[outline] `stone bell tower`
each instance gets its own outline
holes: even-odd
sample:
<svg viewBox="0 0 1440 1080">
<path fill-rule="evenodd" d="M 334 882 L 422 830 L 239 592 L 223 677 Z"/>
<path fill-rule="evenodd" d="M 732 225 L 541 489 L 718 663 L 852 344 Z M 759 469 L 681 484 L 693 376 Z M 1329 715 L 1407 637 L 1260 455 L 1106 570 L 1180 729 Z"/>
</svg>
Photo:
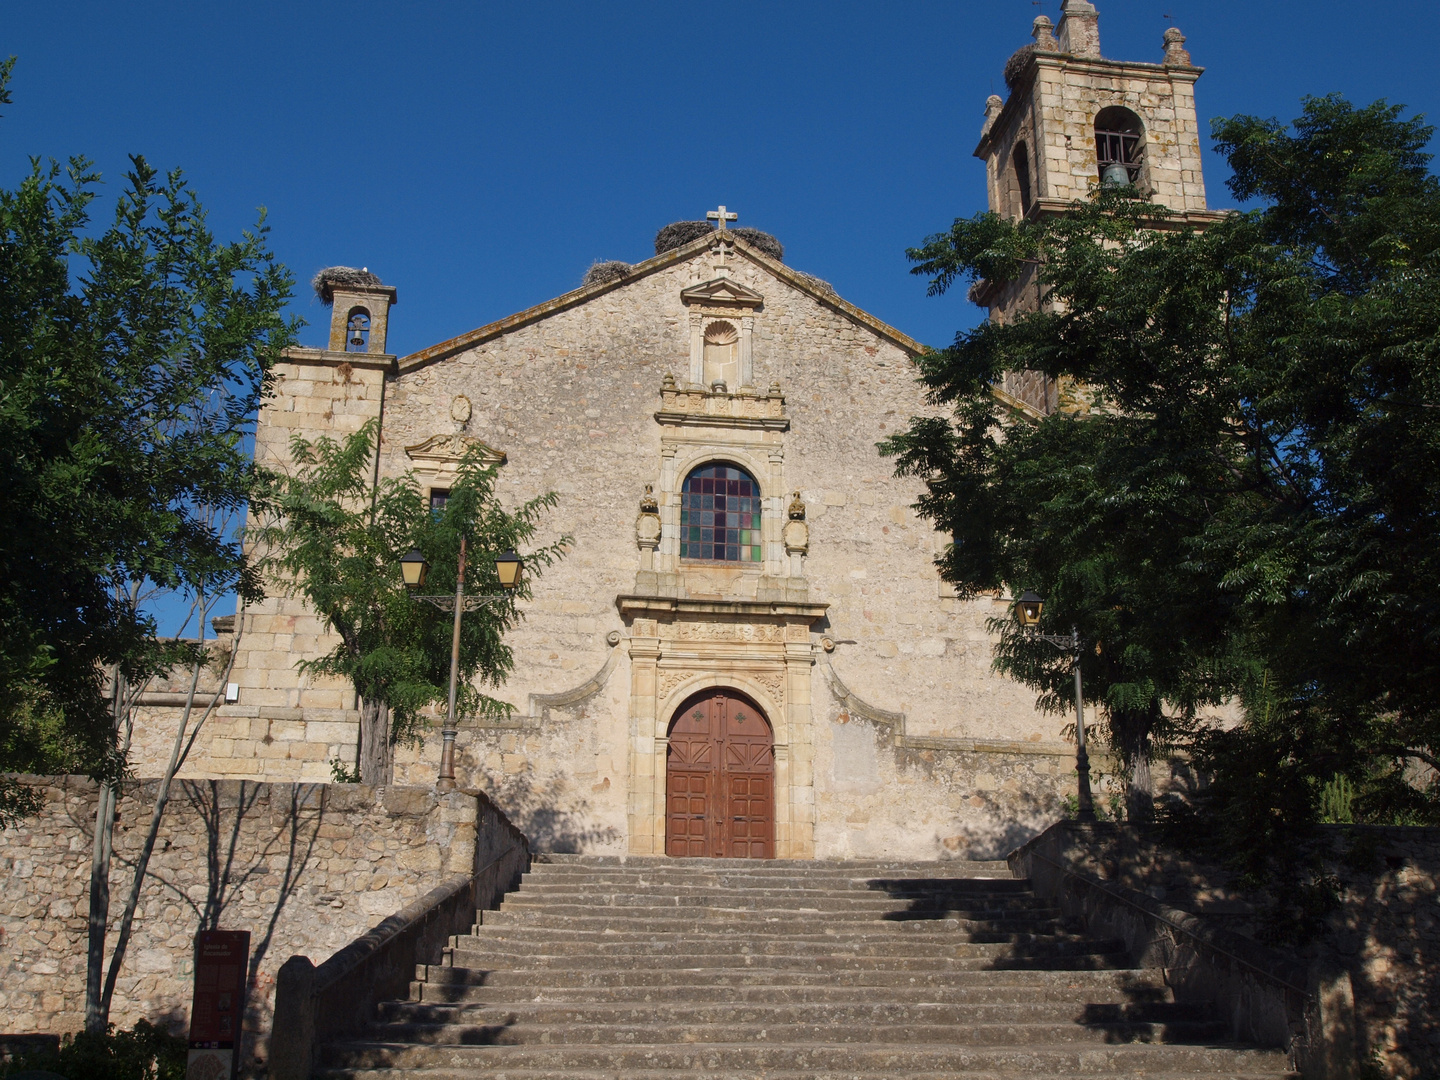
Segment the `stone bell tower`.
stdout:
<svg viewBox="0 0 1440 1080">
<path fill-rule="evenodd" d="M 255 757 L 290 758 L 299 779 L 309 782 L 329 779 L 329 760 L 354 761 L 358 714 L 353 690 L 339 680 L 295 678 L 295 661 L 326 653 L 334 641 L 320 619 L 298 598 L 275 586 L 268 598 L 243 610 L 243 630 L 218 731 L 228 727 L 236 737 L 214 740 L 211 767 L 224 772 L 253 772 Z M 345 439 L 368 421 L 382 417 L 387 381 L 392 380 L 397 357 L 386 352 L 389 308 L 397 302 L 397 291 L 365 268 L 329 267 L 311 281 L 319 301 L 332 307 L 327 348 L 291 347 L 274 367 L 274 392 L 262 405 L 255 430 L 255 460 L 260 465 L 283 469 L 289 461 L 292 437 Z M 219 760 L 233 751 L 234 762 Z"/>
<path fill-rule="evenodd" d="M 1174 26 L 1165 31 L 1160 63 L 1109 60 L 1101 55 L 1098 11 L 1089 0 L 1064 0 L 1058 29 L 1043 15 L 1033 21 L 1033 42 L 1016 51 L 1003 69 L 1009 99 L 993 95 L 986 102 L 984 127 L 975 155 L 986 162 L 989 210 L 1012 220 L 1061 213 L 1075 201 L 1088 199 L 1100 183 L 1130 185 L 1137 194 L 1172 211 L 1172 224 L 1205 226 L 1221 216 L 1207 209 L 1193 86 L 1203 70 L 1193 64 L 1182 33 Z M 990 318 L 1003 321 L 1039 304 L 1039 286 L 1033 266 L 1015 282 L 979 282 L 971 298 L 990 309 Z M 1008 373 L 1000 390 L 1025 409 L 1043 415 L 1064 407 L 1062 388 L 1036 371 Z"/>
</svg>

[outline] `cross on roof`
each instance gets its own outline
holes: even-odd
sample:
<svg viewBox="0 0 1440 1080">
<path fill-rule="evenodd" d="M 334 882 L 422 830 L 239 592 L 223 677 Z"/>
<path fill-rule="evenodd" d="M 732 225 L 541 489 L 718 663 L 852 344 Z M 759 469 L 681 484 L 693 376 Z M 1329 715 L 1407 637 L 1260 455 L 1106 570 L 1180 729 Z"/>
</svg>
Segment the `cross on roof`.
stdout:
<svg viewBox="0 0 1440 1080">
<path fill-rule="evenodd" d="M 726 230 L 726 222 L 738 220 L 738 214 L 734 212 L 727 212 L 727 208 L 721 204 L 717 210 L 707 212 L 707 220 L 718 221 L 718 230 L 722 231 Z"/>
</svg>

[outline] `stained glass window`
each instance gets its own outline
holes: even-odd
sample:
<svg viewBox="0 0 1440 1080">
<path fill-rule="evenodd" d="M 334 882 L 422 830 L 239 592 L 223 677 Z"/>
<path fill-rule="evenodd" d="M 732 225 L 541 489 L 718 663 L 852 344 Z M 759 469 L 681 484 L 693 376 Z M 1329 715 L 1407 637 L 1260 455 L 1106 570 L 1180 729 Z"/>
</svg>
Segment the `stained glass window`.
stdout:
<svg viewBox="0 0 1440 1080">
<path fill-rule="evenodd" d="M 759 486 L 746 471 L 730 465 L 707 465 L 694 470 L 687 476 L 682 489 L 680 532 L 681 536 L 680 553 L 682 558 L 738 562 L 762 562 L 761 520 L 761 495 Z"/>
</svg>

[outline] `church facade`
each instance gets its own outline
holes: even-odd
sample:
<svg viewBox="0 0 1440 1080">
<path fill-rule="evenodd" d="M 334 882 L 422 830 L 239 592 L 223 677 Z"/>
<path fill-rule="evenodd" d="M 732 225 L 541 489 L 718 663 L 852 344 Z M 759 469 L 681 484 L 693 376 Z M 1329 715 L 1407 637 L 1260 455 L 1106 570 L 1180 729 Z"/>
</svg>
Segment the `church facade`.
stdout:
<svg viewBox="0 0 1440 1080">
<path fill-rule="evenodd" d="M 512 644 L 516 672 L 500 693 L 515 711 L 501 723 L 461 720 L 455 769 L 460 786 L 485 789 L 542 850 L 802 858 L 994 856 L 1058 816 L 1076 787 L 1072 716 L 1038 713 L 1033 692 L 992 672 L 989 620 L 1009 614 L 1009 597 L 956 598 L 933 567 L 946 540 L 913 512 L 921 485 L 897 478 L 876 444 L 927 410 L 912 364 L 923 346 L 782 261 L 777 247 L 734 227 L 724 206 L 685 239 L 658 244 L 655 258 L 598 276 L 577 290 L 405 357 L 385 351 L 397 291 L 366 274 L 327 285 L 333 316 L 327 347 L 291 349 L 258 423 L 257 459 L 283 466 L 292 435 L 342 437 L 372 418 L 380 423 L 379 475 L 410 474 L 424 491 L 442 497 L 466 448 L 482 442 L 501 461 L 501 498 L 513 504 L 551 490 L 561 499 L 541 535 L 574 537 L 568 556 L 537 580 Z M 1162 64 L 1103 60 L 1093 5 L 1066 0 L 1058 35 L 1045 18 L 1007 69 L 1010 99 L 990 98 L 977 155 L 987 162 L 991 210 L 1014 217 L 1060 211 L 1111 170 L 1183 216 L 1205 217 L 1192 67 L 1177 31 L 1168 32 Z M 278 595 L 237 615 L 240 636 L 230 692 L 187 762 L 187 775 L 329 782 L 333 763 L 354 763 L 359 719 L 350 689 L 300 676 L 295 662 L 327 649 L 327 628 L 295 598 Z M 1020 372 L 996 389 L 1022 414 L 1066 408 L 1065 389 Z M 438 719 L 423 745 L 396 748 L 395 784 L 434 784 L 440 757 Z M 975 294 L 1000 319 L 1034 301 L 1035 282 L 1022 280 Z"/>
</svg>

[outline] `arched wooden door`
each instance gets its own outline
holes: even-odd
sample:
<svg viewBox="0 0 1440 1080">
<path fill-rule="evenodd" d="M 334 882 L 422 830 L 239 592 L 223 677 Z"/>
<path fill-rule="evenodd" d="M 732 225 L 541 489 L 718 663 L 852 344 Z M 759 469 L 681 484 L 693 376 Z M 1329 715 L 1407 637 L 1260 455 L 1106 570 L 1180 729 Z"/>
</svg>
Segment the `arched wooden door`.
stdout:
<svg viewBox="0 0 1440 1080">
<path fill-rule="evenodd" d="M 747 698 L 727 689 L 712 689 L 690 698 L 677 712 L 670 726 L 667 762 L 667 818 L 666 853 L 671 856 L 770 858 L 774 857 L 774 750 L 772 729 L 762 711 Z"/>
</svg>

